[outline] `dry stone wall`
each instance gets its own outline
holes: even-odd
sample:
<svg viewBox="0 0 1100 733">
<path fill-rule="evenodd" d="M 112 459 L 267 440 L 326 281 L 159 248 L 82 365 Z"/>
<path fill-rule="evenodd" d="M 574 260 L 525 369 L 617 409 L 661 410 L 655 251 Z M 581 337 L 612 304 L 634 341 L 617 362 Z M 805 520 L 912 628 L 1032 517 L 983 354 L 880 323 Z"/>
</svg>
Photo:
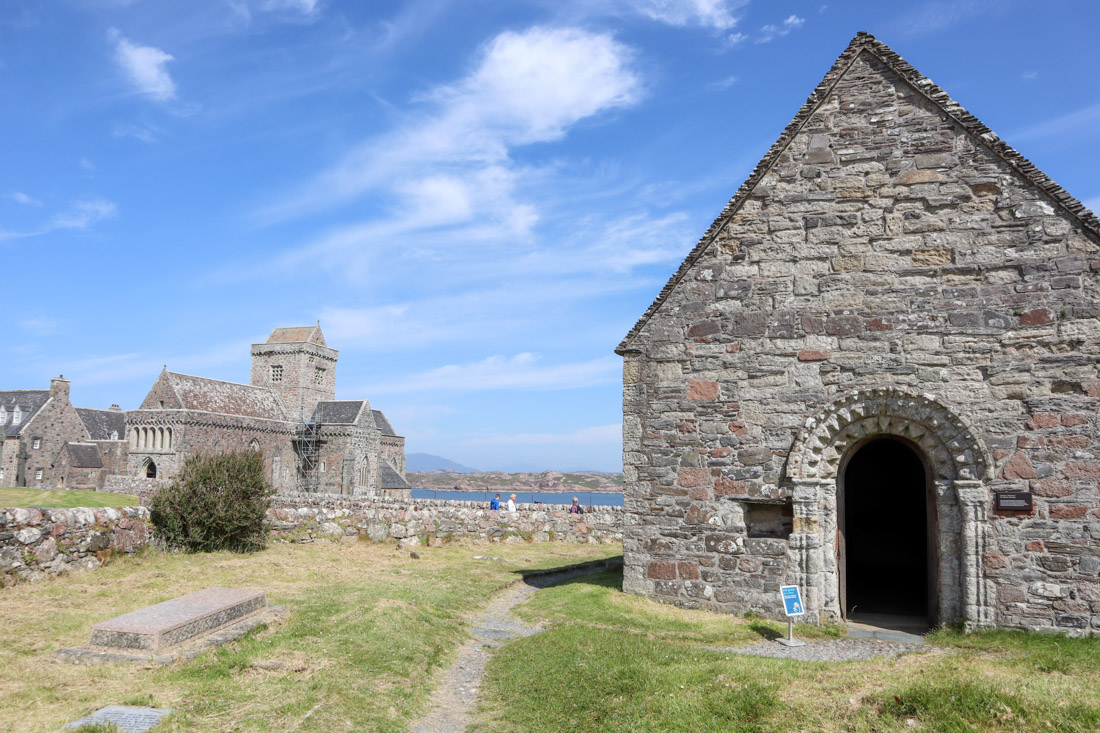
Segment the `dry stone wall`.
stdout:
<svg viewBox="0 0 1100 733">
<path fill-rule="evenodd" d="M 62 509 L 12 508 L 0 509 L 0 583 L 6 586 L 22 581 L 35 582 L 76 569 L 96 569 L 109 552 L 131 554 L 146 546 L 152 537 L 148 509 L 141 507 L 119 508 L 78 508 Z"/>
<path fill-rule="evenodd" d="M 299 494 L 292 497 L 276 496 L 268 515 L 276 535 L 291 539 L 318 536 L 363 535 L 376 542 L 399 541 L 407 544 L 479 539 L 488 542 L 568 542 L 601 544 L 616 543 L 622 540 L 622 507 L 595 507 L 581 515 L 570 515 L 566 505 L 519 504 L 516 512 L 494 511 L 470 502 L 441 500 L 361 499 L 329 495 Z"/>
</svg>

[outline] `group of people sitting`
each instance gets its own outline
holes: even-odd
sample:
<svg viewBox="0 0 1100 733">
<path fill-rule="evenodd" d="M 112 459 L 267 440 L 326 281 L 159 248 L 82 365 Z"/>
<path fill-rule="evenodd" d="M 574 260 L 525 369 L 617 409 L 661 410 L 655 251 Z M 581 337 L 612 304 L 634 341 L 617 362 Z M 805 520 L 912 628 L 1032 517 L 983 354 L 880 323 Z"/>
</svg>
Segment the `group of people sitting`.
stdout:
<svg viewBox="0 0 1100 733">
<path fill-rule="evenodd" d="M 573 497 L 571 505 L 569 509 L 569 513 L 574 514 L 583 514 L 583 510 L 579 502 L 578 497 Z M 516 494 L 512 493 L 509 498 L 506 505 L 506 511 L 516 513 Z M 501 508 L 500 495 L 498 492 L 490 502 L 490 509 L 498 512 Z M 542 503 L 537 501 L 534 503 Z"/>
</svg>

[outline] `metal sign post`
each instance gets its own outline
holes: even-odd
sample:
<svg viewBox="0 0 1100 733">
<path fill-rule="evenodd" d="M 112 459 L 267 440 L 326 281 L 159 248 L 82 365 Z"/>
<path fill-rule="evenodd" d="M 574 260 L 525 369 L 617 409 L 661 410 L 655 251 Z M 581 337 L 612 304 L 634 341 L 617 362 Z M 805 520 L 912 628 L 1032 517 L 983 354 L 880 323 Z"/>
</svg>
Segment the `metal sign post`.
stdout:
<svg viewBox="0 0 1100 733">
<path fill-rule="evenodd" d="M 798 586 L 782 586 L 780 589 L 784 605 L 784 610 L 788 620 L 788 634 L 787 638 L 779 638 L 778 641 L 781 645 L 792 647 L 804 646 L 806 642 L 799 640 L 793 639 L 793 617 L 804 615 L 804 608 Z"/>
</svg>

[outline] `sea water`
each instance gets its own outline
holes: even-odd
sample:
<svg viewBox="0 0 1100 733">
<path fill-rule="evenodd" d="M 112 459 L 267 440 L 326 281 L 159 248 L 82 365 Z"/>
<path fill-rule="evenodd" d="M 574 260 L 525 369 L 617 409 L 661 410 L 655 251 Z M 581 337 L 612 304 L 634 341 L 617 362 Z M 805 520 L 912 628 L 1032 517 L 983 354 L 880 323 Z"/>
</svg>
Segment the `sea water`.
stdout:
<svg viewBox="0 0 1100 733">
<path fill-rule="evenodd" d="M 487 506 L 496 493 L 500 493 L 502 509 L 506 504 L 510 494 L 515 493 L 517 503 L 571 504 L 572 498 L 576 496 L 582 506 L 623 506 L 623 495 L 619 493 L 573 492 L 540 492 L 503 490 L 479 491 L 463 491 L 424 489 L 413 488 L 411 494 L 413 499 L 437 499 L 467 501 Z"/>
</svg>

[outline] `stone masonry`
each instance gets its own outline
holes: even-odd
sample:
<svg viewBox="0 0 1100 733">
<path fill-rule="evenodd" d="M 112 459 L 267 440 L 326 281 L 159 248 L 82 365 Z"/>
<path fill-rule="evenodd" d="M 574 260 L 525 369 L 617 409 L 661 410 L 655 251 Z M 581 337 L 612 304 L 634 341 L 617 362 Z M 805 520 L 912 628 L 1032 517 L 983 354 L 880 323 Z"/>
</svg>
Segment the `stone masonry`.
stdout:
<svg viewBox="0 0 1100 733">
<path fill-rule="evenodd" d="M 1073 634 L 1100 634 L 1100 271 L 1100 221 L 885 45 L 859 34 L 616 351 L 624 358 L 625 590 L 672 603 L 735 613 L 780 614 L 779 585 L 799 584 L 812 621 L 843 617 L 838 500 L 842 502 L 845 465 L 871 440 L 901 441 L 919 456 L 928 473 L 933 621 L 1057 630 Z M 1032 492 L 1031 511 L 994 511 L 996 491 Z M 884 515 L 876 520 L 888 525 L 912 518 Z"/>
</svg>

